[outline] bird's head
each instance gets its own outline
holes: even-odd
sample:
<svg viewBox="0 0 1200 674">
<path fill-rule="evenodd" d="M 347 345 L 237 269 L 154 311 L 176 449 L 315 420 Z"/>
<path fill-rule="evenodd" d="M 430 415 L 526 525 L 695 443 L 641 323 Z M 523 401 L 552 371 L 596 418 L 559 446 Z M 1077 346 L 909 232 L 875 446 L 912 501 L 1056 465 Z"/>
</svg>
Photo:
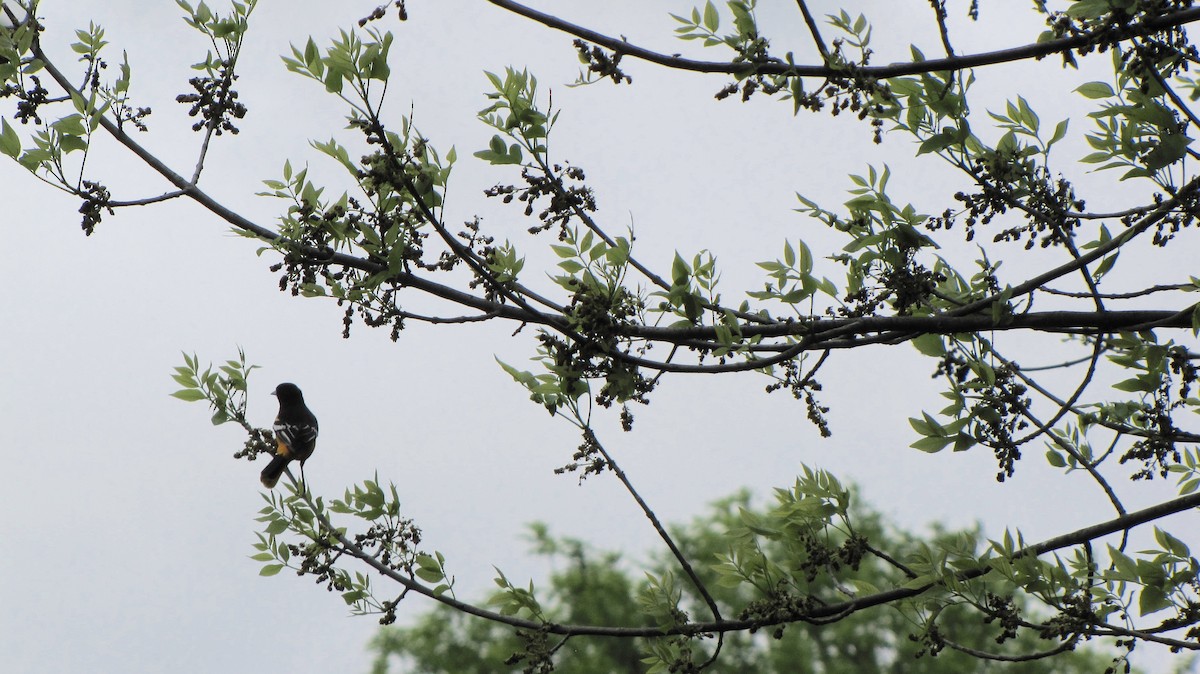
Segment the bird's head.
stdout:
<svg viewBox="0 0 1200 674">
<path fill-rule="evenodd" d="M 299 403 L 303 402 L 303 396 L 301 390 L 295 384 L 289 383 L 280 383 L 272 394 L 276 396 L 281 403 Z"/>
</svg>

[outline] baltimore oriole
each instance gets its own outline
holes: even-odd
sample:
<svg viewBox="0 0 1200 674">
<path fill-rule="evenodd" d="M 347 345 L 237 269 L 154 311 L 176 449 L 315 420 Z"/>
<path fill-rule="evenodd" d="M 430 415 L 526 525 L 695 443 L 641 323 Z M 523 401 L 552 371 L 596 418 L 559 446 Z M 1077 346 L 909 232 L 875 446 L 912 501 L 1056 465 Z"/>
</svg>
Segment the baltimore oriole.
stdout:
<svg viewBox="0 0 1200 674">
<path fill-rule="evenodd" d="M 294 460 L 298 460 L 302 469 L 305 462 L 313 453 L 318 432 L 318 421 L 305 404 L 302 392 L 297 386 L 291 383 L 281 383 L 272 394 L 277 397 L 279 404 L 279 411 L 273 425 L 273 429 L 277 444 L 276 454 L 260 475 L 262 484 L 269 489 L 274 487 L 288 464 Z"/>
</svg>

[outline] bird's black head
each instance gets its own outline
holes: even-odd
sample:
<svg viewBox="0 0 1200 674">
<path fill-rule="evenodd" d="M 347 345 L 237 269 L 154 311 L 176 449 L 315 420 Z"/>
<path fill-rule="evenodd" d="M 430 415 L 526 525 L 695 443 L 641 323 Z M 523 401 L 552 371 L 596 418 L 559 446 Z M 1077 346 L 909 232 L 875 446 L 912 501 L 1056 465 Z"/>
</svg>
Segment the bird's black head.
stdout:
<svg viewBox="0 0 1200 674">
<path fill-rule="evenodd" d="M 281 403 L 303 403 L 303 396 L 301 390 L 295 384 L 289 383 L 280 383 L 277 387 L 272 395 L 276 396 Z"/>
</svg>

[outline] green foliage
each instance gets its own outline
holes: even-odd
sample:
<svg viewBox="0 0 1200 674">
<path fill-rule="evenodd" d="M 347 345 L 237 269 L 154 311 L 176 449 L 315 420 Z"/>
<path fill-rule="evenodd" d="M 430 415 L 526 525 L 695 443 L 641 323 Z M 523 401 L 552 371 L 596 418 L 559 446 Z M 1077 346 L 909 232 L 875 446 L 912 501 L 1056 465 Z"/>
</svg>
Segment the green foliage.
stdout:
<svg viewBox="0 0 1200 674">
<path fill-rule="evenodd" d="M 246 417 L 249 374 L 259 366 L 248 364 L 243 351 L 239 347 L 237 359 L 228 360 L 214 371 L 211 365 L 200 371 L 198 357 L 183 353 L 184 365 L 176 368 L 172 379 L 182 387 L 170 395 L 176 398 L 190 402 L 207 401 L 213 410 L 212 423 L 217 426 L 232 420 L 248 428 Z"/>
<path fill-rule="evenodd" d="M 873 549 L 886 549 L 902 556 L 910 570 L 933 570 L 947 561 L 972 558 L 979 543 L 978 531 L 936 531 L 929 545 L 885 522 L 879 513 L 851 504 L 848 491 L 827 473 L 806 470 L 793 489 L 777 492 L 774 506 L 754 506 L 746 492 L 719 501 L 704 515 L 672 531 L 690 559 L 709 560 L 699 571 L 721 606 L 731 616 L 764 609 L 764 600 L 806 587 L 826 601 L 838 602 L 907 580 L 903 570 L 869 554 L 854 561 L 821 553 L 845 549 L 848 542 L 866 540 Z M 995 652 L 999 625 L 976 616 L 968 607 L 944 595 L 933 602 L 913 602 L 894 610 L 879 607 L 829 624 L 800 624 L 772 629 L 769 634 L 726 633 L 721 657 L 707 672 L 911 672 L 919 674 L 986 672 L 998 667 L 955 648 Z M 648 616 L 663 630 L 686 622 L 688 613 L 681 606 L 698 606 L 699 597 L 673 573 L 674 561 L 660 557 L 649 565 L 640 581 L 621 554 L 594 550 L 580 540 L 552 537 L 544 524 L 530 526 L 534 553 L 551 561 L 556 569 L 542 585 L 539 607 L 549 620 L 572 624 L 631 625 Z M 525 650 L 526 642 L 502 626 L 477 621 L 437 608 L 420 616 L 411 626 L 383 628 L 373 641 L 374 674 L 401 671 L 437 673 L 522 671 L 511 655 Z M 569 674 L 667 670 L 684 657 L 699 662 L 712 641 L 673 638 L 629 639 L 572 637 L 554 647 L 554 671 Z M 1111 659 L 1088 646 L 1045 659 L 1020 664 L 1021 672 L 1102 672 Z M 1022 653 L 1054 646 L 1056 639 L 1044 643 L 1026 631 L 999 648 Z M 504 579 L 503 602 L 519 605 L 516 589 Z M 1012 608 L 1025 612 L 1030 603 L 1017 599 Z M 836 584 L 817 579 L 831 573 Z"/>
<path fill-rule="evenodd" d="M 381 33 L 372 29 L 367 31 L 370 40 L 364 41 L 357 32 L 343 30 L 322 55 L 314 40 L 310 37 L 302 50 L 292 45 L 292 57 L 283 57 L 283 62 L 288 70 L 322 83 L 327 92 L 337 95 L 357 108 L 359 104 L 371 105 L 371 81 L 386 83 L 391 73 L 388 63 L 388 55 L 393 39 L 391 33 Z M 357 101 L 343 95 L 344 87 L 349 84 Z"/>
<path fill-rule="evenodd" d="M 705 47 L 723 45 L 743 53 L 749 53 L 757 39 L 757 23 L 755 18 L 756 0 L 745 1 L 734 0 L 727 3 L 727 7 L 732 16 L 734 32 L 721 36 L 717 34 L 721 23 L 720 13 L 714 4 L 709 0 L 702 10 L 694 7 L 689 17 L 671 14 L 671 17 L 681 24 L 675 31 L 678 38 L 684 40 L 702 40 Z"/>
<path fill-rule="evenodd" d="M 290 481 L 287 496 L 271 490 L 262 495 L 267 504 L 260 510 L 257 521 L 264 523 L 252 559 L 264 563 L 259 575 L 274 576 L 287 567 L 299 575 L 307 575 L 330 591 L 336 591 L 356 615 L 380 615 L 380 623 L 386 625 L 396 621 L 396 609 L 403 594 L 394 599 L 381 598 L 372 583 L 372 576 L 363 571 L 350 571 L 337 563 L 351 548 L 344 527 L 335 527 L 332 522 L 333 515 L 347 515 L 369 524 L 367 532 L 357 536 L 352 548 L 358 556 L 370 556 L 375 571 L 395 579 L 399 573 L 406 578 L 418 577 L 438 585 L 429 594 L 453 596 L 453 578 L 448 577 L 441 553 L 420 553 L 421 530 L 409 519 L 402 515 L 400 499 L 394 485 L 382 486 L 376 478 L 346 489 L 342 499 L 333 499 L 326 505 L 322 497 L 313 498 L 306 486 Z"/>
<path fill-rule="evenodd" d="M 474 156 L 495 165 L 524 164 L 526 151 L 531 157 L 533 162 L 545 164 L 548 155 L 547 138 L 559 114 L 553 111 L 543 112 L 538 109 L 537 79 L 526 72 L 508 68 L 503 78 L 491 72 L 484 73 L 495 90 L 485 95 L 493 103 L 478 112 L 477 116 L 484 123 L 501 133 L 492 137 L 487 149 L 475 152 Z M 515 142 L 506 145 L 505 137 Z"/>
</svg>

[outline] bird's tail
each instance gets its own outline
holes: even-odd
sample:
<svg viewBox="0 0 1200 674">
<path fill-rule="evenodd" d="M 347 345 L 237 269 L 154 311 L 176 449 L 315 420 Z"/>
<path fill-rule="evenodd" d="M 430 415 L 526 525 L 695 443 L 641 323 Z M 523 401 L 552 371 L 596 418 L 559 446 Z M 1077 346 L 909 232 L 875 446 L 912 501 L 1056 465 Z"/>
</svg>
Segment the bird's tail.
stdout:
<svg viewBox="0 0 1200 674">
<path fill-rule="evenodd" d="M 270 462 L 261 473 L 260 479 L 263 485 L 269 489 L 273 488 L 277 483 L 288 463 L 292 460 L 290 456 L 282 455 L 275 455 Z"/>
</svg>

